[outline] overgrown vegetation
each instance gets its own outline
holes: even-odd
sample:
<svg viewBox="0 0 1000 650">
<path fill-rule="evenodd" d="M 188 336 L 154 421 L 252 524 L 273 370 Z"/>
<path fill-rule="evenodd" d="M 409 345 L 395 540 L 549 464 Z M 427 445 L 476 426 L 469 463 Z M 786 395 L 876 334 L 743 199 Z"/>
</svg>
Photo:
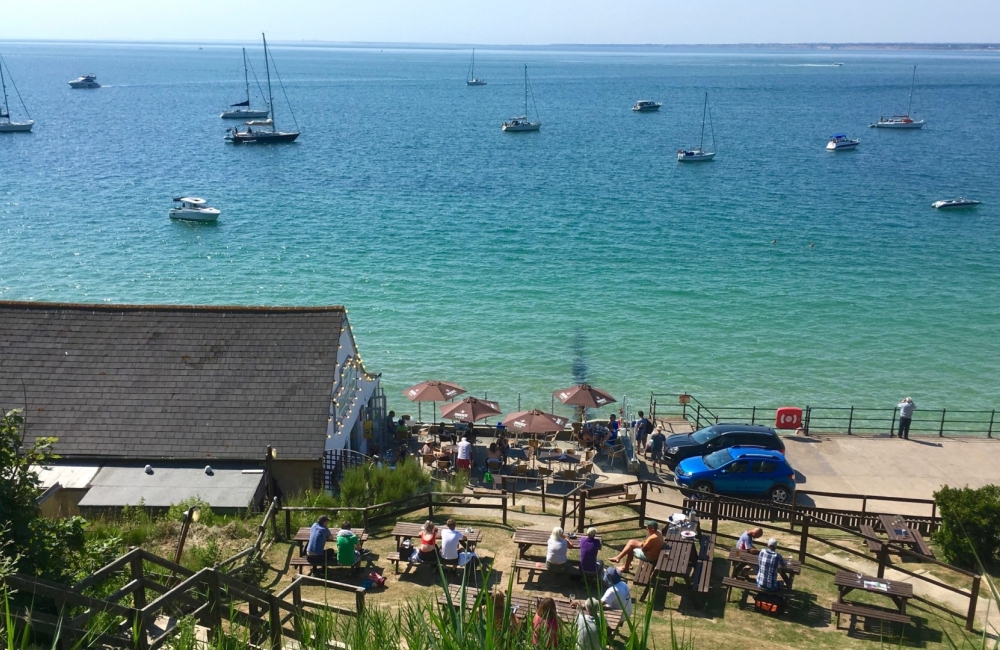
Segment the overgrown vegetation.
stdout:
<svg viewBox="0 0 1000 650">
<path fill-rule="evenodd" d="M 945 561 L 972 570 L 980 570 L 979 561 L 986 565 L 992 565 L 1000 559 L 1000 487 L 992 484 L 976 489 L 943 487 L 933 494 L 942 519 L 940 529 L 934 534 L 934 540 L 940 545 Z"/>
</svg>

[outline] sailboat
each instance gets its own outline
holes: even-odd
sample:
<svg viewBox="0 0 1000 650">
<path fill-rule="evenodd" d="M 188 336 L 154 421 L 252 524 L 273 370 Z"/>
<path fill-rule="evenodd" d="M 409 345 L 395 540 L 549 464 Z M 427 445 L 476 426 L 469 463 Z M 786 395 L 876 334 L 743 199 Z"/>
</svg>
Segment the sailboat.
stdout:
<svg viewBox="0 0 1000 650">
<path fill-rule="evenodd" d="M 877 123 L 870 124 L 870 127 L 875 128 L 912 129 L 920 129 L 925 124 L 924 120 L 915 121 L 911 118 L 910 114 L 912 107 L 912 100 L 915 81 L 916 65 L 914 65 L 911 81 L 911 87 L 909 95 L 908 108 L 906 113 L 902 115 L 885 116 L 881 116 Z"/>
<path fill-rule="evenodd" d="M 473 49 L 472 55 L 472 59 L 470 65 L 467 81 L 467 86 L 483 86 L 488 84 L 484 79 L 480 79 L 475 77 L 474 66 L 475 50 Z"/>
<path fill-rule="evenodd" d="M 678 162 L 693 162 L 710 161 L 715 157 L 715 152 L 708 152 L 703 149 L 705 125 L 707 115 L 708 95 L 706 92 L 703 109 L 703 118 L 699 146 L 691 150 L 678 149 L 677 156 Z M 712 133 L 714 146 L 714 127 Z"/>
<path fill-rule="evenodd" d="M 6 85 L 6 78 L 4 75 L 4 69 L 6 65 L 1 56 L 0 58 L 0 86 L 2 86 L 3 100 L 2 112 L 0 112 L 0 133 L 17 132 L 30 132 L 34 123 L 30 116 L 11 76 L 10 80 L 24 112 L 29 119 L 23 122 L 15 122 L 11 120 Z M 9 68 L 7 71 L 9 78 Z"/>
<path fill-rule="evenodd" d="M 226 140 L 236 144 L 265 144 L 294 142 L 300 134 L 298 130 L 290 132 L 278 131 L 276 127 L 274 106 L 270 75 L 270 60 L 267 48 L 266 36 L 262 33 L 267 75 L 268 105 L 271 110 L 270 127 L 269 131 L 259 127 L 256 132 L 251 125 L 241 132 L 238 127 L 227 130 Z M 278 80 L 284 92 L 279 75 Z M 294 113 L 292 117 L 294 122 Z"/>
<path fill-rule="evenodd" d="M 504 132 L 515 132 L 538 131 L 541 125 L 541 121 L 530 121 L 527 116 L 528 112 L 527 108 L 530 89 L 528 81 L 527 66 L 525 63 L 524 70 L 524 115 L 518 117 L 514 117 L 501 125 Z M 536 117 L 537 119 L 537 107 L 535 107 Z M 534 106 L 533 94 L 532 96 L 532 102 Z"/>
<path fill-rule="evenodd" d="M 247 60 L 245 48 L 242 49 L 243 58 L 246 100 L 230 105 L 230 110 L 223 111 L 220 116 L 223 119 L 245 119 L 266 118 L 269 114 L 269 109 L 264 110 L 250 109 L 250 95 L 249 90 Z"/>
</svg>

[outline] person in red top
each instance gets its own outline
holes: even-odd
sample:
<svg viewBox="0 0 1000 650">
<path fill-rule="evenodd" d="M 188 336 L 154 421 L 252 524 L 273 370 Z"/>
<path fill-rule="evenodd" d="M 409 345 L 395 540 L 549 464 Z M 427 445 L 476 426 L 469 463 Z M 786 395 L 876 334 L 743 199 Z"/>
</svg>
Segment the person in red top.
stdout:
<svg viewBox="0 0 1000 650">
<path fill-rule="evenodd" d="M 425 522 L 420 534 L 420 544 L 418 548 L 418 554 L 422 562 L 437 562 L 439 549 L 436 544 L 437 530 L 435 525 L 429 520 Z"/>
<path fill-rule="evenodd" d="M 557 648 L 559 619 L 557 614 L 555 601 L 550 596 L 541 600 L 533 620 L 533 644 L 539 648 L 550 649 Z"/>
</svg>

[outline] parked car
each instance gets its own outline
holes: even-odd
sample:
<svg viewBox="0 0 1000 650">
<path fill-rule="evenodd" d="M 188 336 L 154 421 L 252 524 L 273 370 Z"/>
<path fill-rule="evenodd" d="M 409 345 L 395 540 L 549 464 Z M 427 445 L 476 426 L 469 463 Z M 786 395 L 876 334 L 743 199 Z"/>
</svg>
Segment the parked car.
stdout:
<svg viewBox="0 0 1000 650">
<path fill-rule="evenodd" d="M 785 445 L 774 429 L 765 426 L 740 424 L 716 424 L 701 429 L 690 434 L 675 434 L 667 438 L 664 459 L 668 468 L 673 470 L 679 462 L 686 458 L 705 455 L 717 450 L 738 446 L 751 446 L 778 451 L 784 453 Z"/>
<path fill-rule="evenodd" d="M 733 447 L 726 449 L 721 449 L 705 456 L 684 459 L 675 469 L 675 482 L 678 486 L 698 491 L 740 496 L 757 495 L 766 495 L 775 503 L 791 503 L 795 488 L 795 472 L 781 452 L 757 448 Z"/>
</svg>

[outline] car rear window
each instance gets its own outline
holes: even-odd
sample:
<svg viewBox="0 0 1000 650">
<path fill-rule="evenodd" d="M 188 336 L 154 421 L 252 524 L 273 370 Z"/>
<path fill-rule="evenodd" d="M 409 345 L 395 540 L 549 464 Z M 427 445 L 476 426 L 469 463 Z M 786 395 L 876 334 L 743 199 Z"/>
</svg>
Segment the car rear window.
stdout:
<svg viewBox="0 0 1000 650">
<path fill-rule="evenodd" d="M 755 473 L 773 473 L 777 467 L 777 463 L 774 461 L 754 461 L 752 465 L 752 471 Z"/>
</svg>

